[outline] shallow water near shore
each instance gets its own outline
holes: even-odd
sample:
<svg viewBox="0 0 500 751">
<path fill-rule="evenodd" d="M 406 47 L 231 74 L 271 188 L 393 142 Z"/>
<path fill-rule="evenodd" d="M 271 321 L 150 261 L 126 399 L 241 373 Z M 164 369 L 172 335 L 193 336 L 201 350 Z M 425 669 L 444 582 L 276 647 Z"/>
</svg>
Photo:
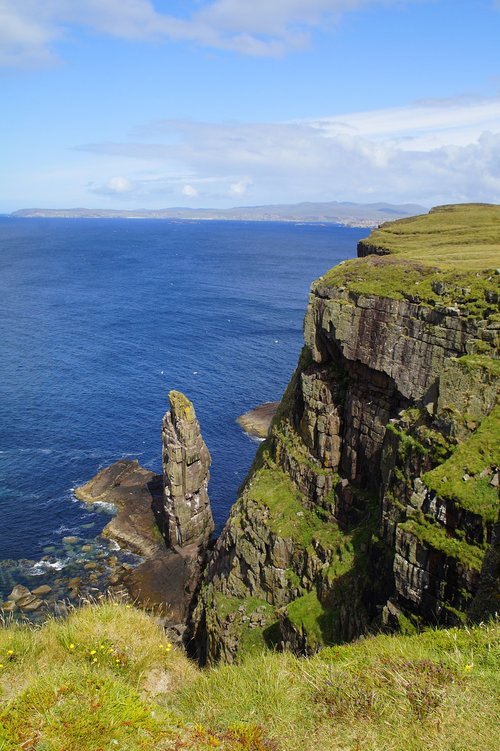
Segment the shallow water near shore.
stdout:
<svg viewBox="0 0 500 751">
<path fill-rule="evenodd" d="M 70 575 L 90 554 L 81 556 L 81 545 L 107 545 L 97 537 L 109 519 L 109 509 L 88 506 L 75 500 L 71 489 L 91 478 L 98 470 L 120 458 L 137 458 L 142 465 L 159 473 L 161 460 L 160 427 L 170 388 L 182 389 L 194 403 L 212 458 L 210 493 L 217 529 L 222 527 L 255 453 L 256 445 L 234 421 L 239 415 L 258 404 L 279 399 L 294 369 L 302 343 L 302 324 L 310 282 L 338 262 L 355 255 L 357 241 L 369 230 L 331 226 L 276 223 L 18 219 L 0 216 L 0 562 L 0 600 L 9 593 L 12 582 L 24 579 L 38 564 L 37 584 Z M 78 536 L 80 553 L 62 543 L 64 536 Z"/>
</svg>

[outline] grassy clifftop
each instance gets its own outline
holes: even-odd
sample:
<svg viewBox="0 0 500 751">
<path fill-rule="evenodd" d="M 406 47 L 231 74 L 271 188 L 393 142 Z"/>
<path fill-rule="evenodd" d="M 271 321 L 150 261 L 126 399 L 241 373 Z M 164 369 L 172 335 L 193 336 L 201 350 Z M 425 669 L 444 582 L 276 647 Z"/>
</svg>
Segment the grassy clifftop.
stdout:
<svg viewBox="0 0 500 751">
<path fill-rule="evenodd" d="M 345 262 L 333 268 L 320 280 L 320 284 L 331 286 L 347 286 L 353 293 L 383 296 L 394 299 L 405 299 L 430 305 L 457 306 L 460 311 L 472 316 L 489 318 L 498 314 L 498 296 L 500 257 L 500 205 L 464 204 L 439 207 L 426 214 L 385 224 L 359 243 L 358 254 L 365 257 Z"/>
<path fill-rule="evenodd" d="M 436 207 L 426 214 L 384 224 L 372 233 L 368 239 L 361 242 L 361 246 L 369 245 L 395 255 L 450 270 L 480 271 L 496 268 L 500 262 L 500 206 L 487 204 L 461 204 Z"/>
<path fill-rule="evenodd" d="M 241 664 L 200 671 L 181 652 L 170 646 L 156 620 L 131 607 L 109 602 L 82 608 L 63 621 L 50 621 L 40 629 L 12 624 L 0 629 L 0 749 L 40 751 L 153 751 L 209 751 L 300 751 L 389 750 L 487 751 L 496 747 L 495 728 L 499 722 L 500 629 L 494 623 L 469 630 L 429 631 L 418 636 L 380 636 L 325 650 L 311 659 L 299 659 L 290 654 L 268 653 L 247 658 Z"/>
</svg>

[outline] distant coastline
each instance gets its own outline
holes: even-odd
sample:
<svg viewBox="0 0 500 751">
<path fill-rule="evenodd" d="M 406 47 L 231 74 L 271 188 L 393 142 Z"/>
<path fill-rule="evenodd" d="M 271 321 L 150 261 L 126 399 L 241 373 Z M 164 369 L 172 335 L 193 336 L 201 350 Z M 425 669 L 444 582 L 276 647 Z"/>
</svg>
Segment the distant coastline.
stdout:
<svg viewBox="0 0 500 751">
<path fill-rule="evenodd" d="M 207 221 L 221 220 L 230 221 L 262 221 L 285 222 L 324 223 L 355 227 L 373 227 L 390 220 L 426 213 L 426 208 L 417 204 L 403 204 L 375 203 L 363 204 L 347 202 L 306 202 L 295 204 L 280 204 L 263 206 L 238 207 L 226 209 L 193 209 L 182 207 L 151 210 L 145 209 L 120 210 L 79 208 L 61 209 L 33 208 L 20 209 L 10 214 L 11 217 L 30 218 L 49 218 L 118 219 L 157 219 Z"/>
</svg>

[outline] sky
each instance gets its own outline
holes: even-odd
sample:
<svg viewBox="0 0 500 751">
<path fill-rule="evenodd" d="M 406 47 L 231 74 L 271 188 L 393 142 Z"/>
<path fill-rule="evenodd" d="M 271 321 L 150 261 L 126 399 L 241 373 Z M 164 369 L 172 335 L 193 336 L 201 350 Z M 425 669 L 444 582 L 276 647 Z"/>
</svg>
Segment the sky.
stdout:
<svg viewBox="0 0 500 751">
<path fill-rule="evenodd" d="M 75 207 L 106 208 L 224 207 L 307 201 L 415 202 L 428 207 L 443 203 L 475 201 L 500 203 L 500 0 L 0 0 L 0 213 L 28 207 L 65 208 Z"/>
</svg>

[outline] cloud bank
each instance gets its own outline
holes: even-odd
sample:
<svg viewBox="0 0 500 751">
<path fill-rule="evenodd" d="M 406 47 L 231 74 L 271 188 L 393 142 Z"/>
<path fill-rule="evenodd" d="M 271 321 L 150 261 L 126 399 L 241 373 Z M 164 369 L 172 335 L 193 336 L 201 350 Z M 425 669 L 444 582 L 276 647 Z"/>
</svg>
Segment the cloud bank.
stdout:
<svg viewBox="0 0 500 751">
<path fill-rule="evenodd" d="M 140 164 L 154 173 L 154 182 L 133 178 L 138 195 L 147 196 L 153 185 L 156 196 L 162 191 L 179 195 L 179 186 L 189 186 L 180 194 L 199 199 L 199 205 L 216 204 L 221 201 L 245 196 L 247 202 L 289 202 L 305 200 L 389 200 L 433 204 L 455 201 L 477 201 L 500 202 L 500 98 L 430 101 L 405 107 L 294 122 L 256 123 L 210 123 L 168 120 L 139 128 L 142 138 L 125 143 L 85 144 L 78 149 L 100 155 L 104 159 L 123 159 Z"/>
</svg>

